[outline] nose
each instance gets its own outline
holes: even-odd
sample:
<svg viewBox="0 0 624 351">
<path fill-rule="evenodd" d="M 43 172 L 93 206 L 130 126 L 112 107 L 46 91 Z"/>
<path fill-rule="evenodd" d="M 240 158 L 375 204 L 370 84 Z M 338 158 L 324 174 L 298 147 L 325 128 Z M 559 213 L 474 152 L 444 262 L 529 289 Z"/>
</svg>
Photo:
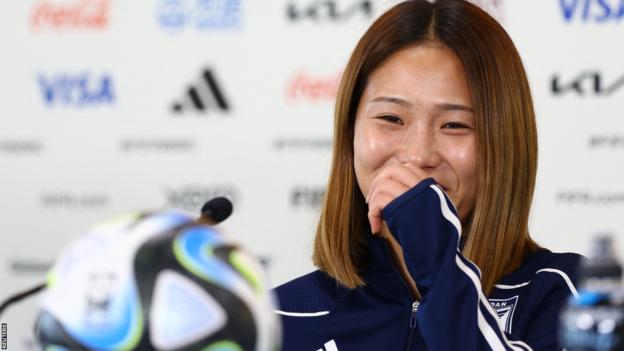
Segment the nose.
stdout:
<svg viewBox="0 0 624 351">
<path fill-rule="evenodd" d="M 436 139 L 435 133 L 432 128 L 425 126 L 413 126 L 409 132 L 404 135 L 399 153 L 398 158 L 401 163 L 405 163 L 409 162 L 414 164 L 424 170 L 433 169 L 437 167 L 441 161 L 441 157 Z"/>
</svg>

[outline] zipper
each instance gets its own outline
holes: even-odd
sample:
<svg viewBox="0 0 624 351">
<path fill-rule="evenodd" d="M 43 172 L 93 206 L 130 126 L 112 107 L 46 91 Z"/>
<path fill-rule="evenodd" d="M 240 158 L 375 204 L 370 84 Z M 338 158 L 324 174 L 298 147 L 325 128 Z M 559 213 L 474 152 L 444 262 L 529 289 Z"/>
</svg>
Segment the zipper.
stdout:
<svg viewBox="0 0 624 351">
<path fill-rule="evenodd" d="M 417 314 L 417 312 L 420 305 L 420 302 L 418 301 L 414 301 L 412 304 L 412 306 L 410 318 L 410 323 L 409 325 L 411 329 L 414 329 L 416 326 L 417 318 L 416 320 Z"/>
<path fill-rule="evenodd" d="M 410 316 L 408 336 L 408 339 L 406 347 L 406 351 L 410 351 L 413 342 L 414 336 L 416 330 L 417 318 L 417 312 L 420 305 L 420 301 L 414 301 L 412 304 Z"/>
<path fill-rule="evenodd" d="M 411 276 L 404 261 L 401 247 L 391 234 L 387 236 L 383 236 L 387 242 L 386 250 L 390 253 L 393 270 L 398 274 L 413 302 L 411 308 L 408 333 L 408 338 L 406 346 L 406 350 L 409 351 L 412 345 L 416 330 L 417 318 L 417 312 L 420 305 L 421 295 L 414 280 Z"/>
</svg>

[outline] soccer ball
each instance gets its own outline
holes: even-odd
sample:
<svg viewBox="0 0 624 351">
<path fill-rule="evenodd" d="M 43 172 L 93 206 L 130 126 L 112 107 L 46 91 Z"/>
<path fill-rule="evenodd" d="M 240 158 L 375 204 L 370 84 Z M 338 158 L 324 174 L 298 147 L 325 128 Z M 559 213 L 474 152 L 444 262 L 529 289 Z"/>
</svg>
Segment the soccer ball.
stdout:
<svg viewBox="0 0 624 351">
<path fill-rule="evenodd" d="M 50 272 L 35 327 L 36 337 L 43 349 L 66 350 L 191 350 L 214 351 L 266 351 L 279 350 L 281 341 L 278 321 L 273 311 L 273 296 L 269 293 L 263 270 L 256 260 L 212 227 L 198 223 L 191 215 L 178 211 L 163 211 L 152 213 L 135 213 L 98 225 L 65 251 Z"/>
</svg>

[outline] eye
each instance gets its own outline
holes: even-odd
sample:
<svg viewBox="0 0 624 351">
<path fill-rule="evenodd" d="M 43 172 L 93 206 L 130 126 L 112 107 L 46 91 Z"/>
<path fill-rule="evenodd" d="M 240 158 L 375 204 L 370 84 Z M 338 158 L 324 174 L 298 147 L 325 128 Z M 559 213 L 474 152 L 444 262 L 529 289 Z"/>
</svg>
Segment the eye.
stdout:
<svg viewBox="0 0 624 351">
<path fill-rule="evenodd" d="M 393 124 L 397 124 L 402 125 L 404 124 L 400 117 L 393 115 L 380 115 L 382 116 L 378 116 L 377 119 L 380 119 Z"/>
<path fill-rule="evenodd" d="M 445 124 L 441 127 L 444 129 L 458 129 L 471 128 L 467 125 L 462 123 L 454 122 L 450 122 Z"/>
</svg>

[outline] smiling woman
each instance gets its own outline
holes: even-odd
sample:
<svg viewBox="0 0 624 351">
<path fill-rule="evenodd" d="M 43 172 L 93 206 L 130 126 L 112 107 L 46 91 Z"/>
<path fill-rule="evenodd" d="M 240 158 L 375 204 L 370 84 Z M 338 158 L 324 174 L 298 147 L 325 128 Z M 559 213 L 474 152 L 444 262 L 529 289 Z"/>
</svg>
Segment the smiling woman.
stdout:
<svg viewBox="0 0 624 351">
<path fill-rule="evenodd" d="M 470 94 L 461 62 L 451 50 L 440 44 L 424 44 L 403 49 L 393 55 L 376 69 L 370 76 L 356 112 L 354 140 L 354 168 L 360 191 L 366 196 L 373 222 L 373 233 L 377 232 L 381 223 L 380 212 L 390 201 L 425 178 L 432 177 L 448 194 L 457 208 L 461 219 L 465 219 L 474 204 L 477 175 L 477 133 Z M 371 192 L 373 181 L 376 186 Z"/>
<path fill-rule="evenodd" d="M 530 89 L 520 57 L 505 30 L 483 10 L 463 0 L 411 0 L 398 4 L 374 22 L 357 45 L 343 74 L 336 102 L 333 155 L 328 187 L 317 231 L 313 259 L 319 270 L 277 287 L 284 330 L 284 350 L 484 350 L 557 349 L 556 334 L 559 310 L 570 294 L 576 293 L 573 273 L 580 257 L 574 254 L 556 254 L 538 246 L 529 235 L 528 222 L 537 166 L 537 135 Z"/>
</svg>

